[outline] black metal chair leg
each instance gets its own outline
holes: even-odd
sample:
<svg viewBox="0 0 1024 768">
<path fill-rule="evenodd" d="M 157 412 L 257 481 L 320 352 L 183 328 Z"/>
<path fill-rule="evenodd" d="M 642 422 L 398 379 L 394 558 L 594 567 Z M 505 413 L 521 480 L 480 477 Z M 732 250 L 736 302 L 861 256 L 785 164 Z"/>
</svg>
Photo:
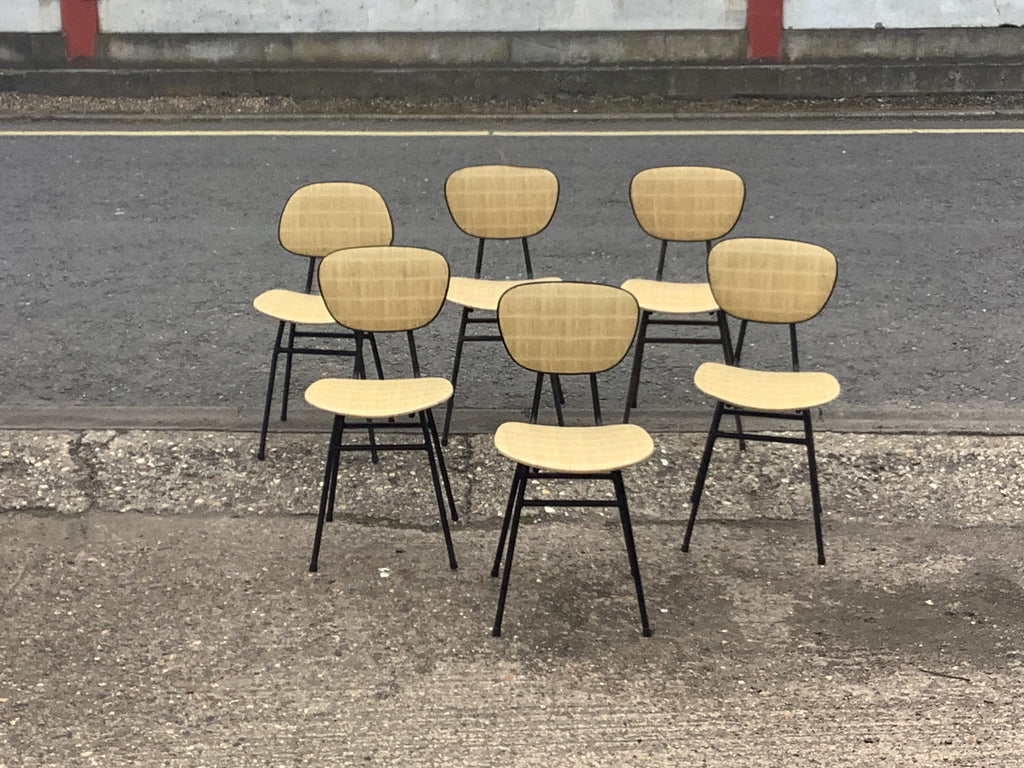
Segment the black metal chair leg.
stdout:
<svg viewBox="0 0 1024 768">
<path fill-rule="evenodd" d="M 285 353 L 285 371 L 283 383 L 282 400 L 280 420 L 286 422 L 289 401 L 293 356 L 293 351 L 295 343 L 296 327 L 295 323 L 289 323 L 288 344 Z"/>
<path fill-rule="evenodd" d="M 441 474 L 442 482 L 448 501 L 450 514 L 450 518 L 453 522 L 457 522 L 459 518 L 456 507 L 442 447 L 435 420 L 431 409 L 428 409 L 426 413 L 430 429 L 430 434 L 438 460 L 439 467 Z"/>
<path fill-rule="evenodd" d="M 333 424 L 331 438 L 325 465 L 325 471 L 313 548 L 309 568 L 309 572 L 316 572 L 318 568 L 318 558 L 322 540 L 323 528 L 327 519 L 329 506 L 333 508 L 332 478 L 336 478 L 342 425 L 342 417 L 336 416 Z"/>
<path fill-rule="evenodd" d="M 367 426 L 368 440 L 370 448 L 371 463 L 376 464 L 379 462 L 379 456 L 377 450 L 376 434 L 371 419 L 366 419 Z"/>
<path fill-rule="evenodd" d="M 644 310 L 641 315 L 636 340 L 636 346 L 632 368 L 629 381 L 623 423 L 628 423 L 631 410 L 637 406 L 637 397 L 647 330 L 651 313 Z"/>
<path fill-rule="evenodd" d="M 739 365 L 746 333 L 748 322 L 747 320 L 741 320 L 737 339 L 733 349 L 733 356 L 735 364 Z"/>
<path fill-rule="evenodd" d="M 363 354 L 364 349 L 362 343 L 363 336 L 369 337 L 375 360 L 378 366 L 379 372 L 379 361 L 377 354 L 376 346 L 373 334 L 368 334 L 356 333 L 356 346 L 354 354 L 353 374 L 353 378 L 360 379 L 366 379 L 366 369 Z M 367 430 L 370 449 L 371 463 L 378 464 L 379 458 L 376 446 L 375 432 L 370 419 L 367 419 Z"/>
<path fill-rule="evenodd" d="M 270 414 L 277 367 L 285 323 L 280 321 L 273 348 L 267 390 L 259 444 L 257 454 L 257 458 L 262 461 L 265 457 L 265 453 Z"/>
<path fill-rule="evenodd" d="M 725 405 L 721 402 L 717 403 L 700 463 L 696 480 L 691 495 L 691 512 L 687 525 L 682 546 L 682 552 L 688 552 L 690 542 L 699 504 L 702 494 L 712 455 L 713 447 L 718 435 L 720 423 Z"/>
<path fill-rule="evenodd" d="M 425 448 L 428 458 L 435 495 L 450 568 L 454 571 L 458 568 L 450 532 L 444 496 L 441 485 L 440 473 L 437 458 L 434 452 L 434 442 L 431 433 L 431 426 L 425 411 L 419 413 Z"/>
<path fill-rule="evenodd" d="M 556 409 L 557 409 L 566 402 L 563 389 L 562 389 L 560 376 L 556 374 L 551 375 L 552 388 L 555 399 Z"/>
<path fill-rule="evenodd" d="M 644 596 L 635 544 L 624 484 L 620 471 L 614 471 L 611 476 L 614 485 L 620 513 L 621 523 L 638 602 L 643 636 L 650 637 L 652 633 L 649 623 Z"/>
<path fill-rule="evenodd" d="M 464 306 L 462 313 L 458 335 L 452 375 L 450 380 L 453 388 L 453 393 L 446 405 L 441 437 L 441 445 L 447 445 L 455 398 L 455 394 L 469 317 L 470 309 Z"/>
<path fill-rule="evenodd" d="M 332 427 L 332 441 L 336 443 L 338 448 L 337 453 L 335 457 L 334 468 L 331 474 L 330 493 L 326 517 L 326 522 L 332 522 L 336 496 L 338 468 L 340 464 L 341 446 L 343 442 L 343 436 L 345 424 L 344 417 L 337 416 L 341 423 L 338 425 L 336 439 L 333 433 L 334 427 Z"/>
<path fill-rule="evenodd" d="M 555 374 L 551 374 L 551 381 L 554 406 L 556 413 L 556 423 L 560 426 L 565 426 L 562 404 L 565 402 L 561 385 L 560 377 Z"/>
<path fill-rule="evenodd" d="M 810 478 L 810 483 L 815 530 L 818 564 L 822 566 L 826 563 L 824 549 L 822 527 L 822 509 L 821 505 L 815 452 L 811 422 L 810 410 L 802 411 L 803 417 Z"/>
<path fill-rule="evenodd" d="M 375 367 L 378 379 L 384 379 L 384 375 L 377 342 L 374 334 L 370 333 L 368 335 Z"/>
<path fill-rule="evenodd" d="M 502 581 L 495 620 L 492 630 L 492 635 L 498 638 L 501 634 L 501 629 L 508 588 L 521 512 L 526 485 L 525 478 L 524 472 L 516 494 L 509 533 L 508 542 Z"/>
<path fill-rule="evenodd" d="M 509 528 L 515 501 L 518 496 L 520 483 L 525 484 L 529 469 L 524 465 L 518 464 L 515 471 L 503 520 L 491 574 L 494 579 L 498 576 Z"/>
<path fill-rule="evenodd" d="M 716 314 L 719 325 L 721 342 L 722 342 L 724 362 L 728 365 L 738 365 L 738 356 L 734 351 L 731 337 L 731 333 L 726 313 L 719 309 Z M 737 433 L 739 435 L 738 444 L 739 450 L 746 451 L 746 441 L 743 436 L 742 421 L 738 413 L 734 415 Z M 741 326 L 741 334 L 746 326 Z"/>
</svg>

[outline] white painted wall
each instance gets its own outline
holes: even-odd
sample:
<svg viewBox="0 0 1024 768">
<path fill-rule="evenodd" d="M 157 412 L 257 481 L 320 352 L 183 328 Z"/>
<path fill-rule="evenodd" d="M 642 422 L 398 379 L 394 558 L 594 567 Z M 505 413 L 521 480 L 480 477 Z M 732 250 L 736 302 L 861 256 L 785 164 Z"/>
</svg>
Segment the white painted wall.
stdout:
<svg viewBox="0 0 1024 768">
<path fill-rule="evenodd" d="M 746 0 L 98 0 L 101 31 L 111 33 L 434 32 L 549 31 L 596 31 L 744 29 L 746 18 Z M 879 24 L 887 28 L 997 27 L 1001 24 L 1024 25 L 1024 0 L 784 0 L 784 27 L 797 29 L 872 28 Z M 60 0 L 0 0 L 0 32 L 60 32 Z"/>
<path fill-rule="evenodd" d="M 0 0 L 0 31 L 11 32 L 44 33 L 61 31 L 60 8 L 60 0 Z"/>
<path fill-rule="evenodd" d="M 878 24 L 890 29 L 901 28 L 996 27 L 1002 24 L 1024 25 L 1024 0 L 857 0 L 785 0 L 783 23 L 785 28 L 808 29 L 873 28 Z"/>
<path fill-rule="evenodd" d="M 110 33 L 261 33 L 344 32 L 442 32 L 663 30 L 744 29 L 746 20 L 746 0 L 99 0 L 100 31 Z"/>
</svg>

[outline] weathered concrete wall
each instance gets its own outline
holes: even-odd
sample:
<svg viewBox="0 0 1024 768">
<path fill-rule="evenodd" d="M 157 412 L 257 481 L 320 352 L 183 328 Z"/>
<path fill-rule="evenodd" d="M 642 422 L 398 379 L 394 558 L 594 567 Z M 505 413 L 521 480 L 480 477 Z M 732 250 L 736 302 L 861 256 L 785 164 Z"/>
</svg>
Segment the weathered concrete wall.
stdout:
<svg viewBox="0 0 1024 768">
<path fill-rule="evenodd" d="M 61 3 L 72 9 L 98 4 L 99 26 L 85 56 L 104 66 L 349 66 L 486 65 L 535 66 L 737 63 L 748 60 L 747 13 L 755 0 L 520 0 L 514 4 L 504 0 L 249 0 L 0 0 L 0 66 L 62 66 L 70 55 L 63 48 Z M 756 0 L 760 5 L 782 4 L 781 46 L 766 55 L 771 61 L 814 62 L 860 59 L 906 60 L 929 59 L 1024 59 L 1024 29 L 1002 25 L 1024 25 L 1024 0 Z"/>
<path fill-rule="evenodd" d="M 253 0 L 243 3 L 232 0 L 98 0 L 101 31 L 106 34 L 282 34 L 366 33 L 553 32 L 743 30 L 746 24 L 747 0 L 702 0 L 693 3 L 676 0 L 519 0 L 515 4 L 504 0 Z M 787 29 L 907 29 L 1024 26 L 1024 0 L 784 0 L 783 24 Z M 0 33 L 52 33 L 61 31 L 60 0 L 3 0 L 0 4 Z"/>
<path fill-rule="evenodd" d="M 797 29 L 871 29 L 877 26 L 906 29 L 954 27 L 997 27 L 1004 24 L 1024 25 L 1024 0 L 859 0 L 855 3 L 848 0 L 785 0 L 783 22 L 785 27 Z"/>
<path fill-rule="evenodd" d="M 746 0 L 703 0 L 694 3 L 677 0 L 452 0 L 218 0 L 179 0 L 173 1 L 99 0 L 101 28 L 104 33 L 211 34 L 253 33 L 410 32 L 462 32 L 686 30 L 743 29 L 746 22 Z"/>
<path fill-rule="evenodd" d="M 100 35 L 98 59 L 130 65 L 219 65 L 224 64 L 275 67 L 283 66 L 364 65 L 410 66 L 425 65 L 564 65 L 739 61 L 745 56 L 746 38 L 742 29 L 674 32 L 568 33 L 546 32 L 522 33 L 396 33 L 232 35 L 157 35 L 135 34 Z"/>
<path fill-rule="evenodd" d="M 37 33 L 60 32 L 61 28 L 60 7 L 59 0 L 3 0 L 0 4 L 0 31 L 5 32 Z"/>
<path fill-rule="evenodd" d="M 869 59 L 910 61 L 936 59 L 984 61 L 998 59 L 1024 59 L 1024 29 L 1017 27 L 995 28 L 965 27 L 959 28 L 903 29 L 812 29 L 784 29 L 781 60 L 795 62 L 857 60 Z"/>
</svg>

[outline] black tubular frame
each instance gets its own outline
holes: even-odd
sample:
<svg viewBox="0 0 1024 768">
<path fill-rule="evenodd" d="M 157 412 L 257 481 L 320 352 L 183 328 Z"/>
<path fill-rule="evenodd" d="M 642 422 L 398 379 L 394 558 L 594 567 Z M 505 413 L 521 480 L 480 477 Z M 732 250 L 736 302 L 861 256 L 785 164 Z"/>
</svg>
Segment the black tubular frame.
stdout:
<svg viewBox="0 0 1024 768">
<path fill-rule="evenodd" d="M 341 415 L 335 415 L 329 442 L 315 535 L 309 568 L 310 572 L 317 572 L 324 525 L 333 519 L 341 452 L 369 451 L 374 458 L 379 450 L 423 450 L 427 455 L 450 569 L 457 570 L 457 565 L 448 521 L 458 522 L 458 515 L 436 423 L 431 408 L 413 414 L 407 422 L 390 419 L 386 422 L 375 422 L 371 420 L 350 421 Z M 414 430 L 421 430 L 422 442 L 399 442 L 382 444 L 376 441 L 376 432 Z M 368 430 L 367 443 L 343 444 L 345 427 Z M 421 375 L 412 331 L 407 331 L 414 378 Z M 356 331 L 357 361 L 361 361 L 362 337 L 371 335 Z"/>
<path fill-rule="evenodd" d="M 522 507 L 616 507 L 619 512 L 624 539 L 637 598 L 643 636 L 650 637 L 652 632 L 648 618 L 625 488 L 620 469 L 604 473 L 571 473 L 540 470 L 517 462 L 491 572 L 492 578 L 497 578 L 504 557 L 504 567 L 492 635 L 500 637 Z M 615 490 L 615 500 L 591 499 L 527 499 L 524 494 L 529 479 L 572 480 L 610 480 Z M 601 426 L 602 421 L 596 374 L 590 372 L 589 376 L 595 425 Z M 545 373 L 537 372 L 530 422 L 536 424 Z"/>
<path fill-rule="evenodd" d="M 719 437 L 744 441 L 771 442 L 806 446 L 818 565 L 826 564 L 822 528 L 822 510 L 810 409 L 791 411 L 758 411 L 736 407 L 717 401 L 691 496 L 691 509 L 681 550 L 688 553 L 698 510 L 711 460 L 714 444 Z M 744 431 L 740 425 L 741 417 L 803 422 L 803 438 Z M 792 369 L 799 372 L 799 359 L 795 323 L 789 323 L 789 333 Z M 735 416 L 737 425 L 737 431 L 722 431 L 720 422 L 724 416 Z M 737 347 L 737 364 L 747 320 L 741 323 L 740 343 Z"/>
<path fill-rule="evenodd" d="M 355 340 L 356 336 L 352 331 L 299 331 L 295 322 L 279 321 L 272 352 L 257 456 L 257 460 L 264 460 L 274 391 L 280 355 L 284 353 L 285 363 L 280 420 L 285 422 L 287 418 L 291 382 L 293 355 L 299 354 L 344 357 L 354 357 L 356 369 L 363 367 L 363 362 L 354 349 L 296 346 L 296 340 L 309 339 L 328 340 Z M 307 257 L 309 261 L 304 290 L 307 295 L 312 293 L 314 272 L 320 257 Z M 378 378 L 384 378 L 379 352 L 375 338 L 370 334 L 370 345 Z M 287 326 L 287 343 L 283 343 Z"/>
<path fill-rule="evenodd" d="M 645 347 L 650 344 L 721 345 L 726 364 L 733 364 L 734 354 L 727 314 L 721 310 L 710 313 L 711 319 L 689 319 L 653 318 L 653 311 L 642 310 L 636 338 L 633 363 L 630 375 L 623 419 L 623 423 L 628 423 L 633 409 L 638 407 L 638 391 Z M 694 328 L 718 328 L 718 336 L 648 336 L 648 329 L 652 326 L 660 326 Z M 661 245 L 656 279 L 662 282 L 668 242 L 663 239 Z M 706 254 L 711 253 L 712 241 L 708 239 L 705 243 Z"/>
<path fill-rule="evenodd" d="M 485 333 L 470 335 L 468 331 L 470 325 L 482 325 L 497 326 L 497 318 L 492 314 L 485 316 L 473 316 L 474 308 L 464 307 L 462 309 L 452 373 L 450 379 L 453 389 L 453 395 L 446 405 L 441 434 L 442 445 L 447 445 L 448 441 L 458 379 L 464 344 L 468 342 L 499 342 L 503 339 L 499 333 Z M 534 277 L 527 236 L 520 238 L 526 270 L 527 279 L 533 279 Z M 484 250 L 486 238 L 478 238 L 478 247 L 473 279 L 481 279 Z M 555 406 L 560 425 L 563 423 L 561 406 L 564 402 L 557 377 L 552 377 L 555 396 Z"/>
</svg>

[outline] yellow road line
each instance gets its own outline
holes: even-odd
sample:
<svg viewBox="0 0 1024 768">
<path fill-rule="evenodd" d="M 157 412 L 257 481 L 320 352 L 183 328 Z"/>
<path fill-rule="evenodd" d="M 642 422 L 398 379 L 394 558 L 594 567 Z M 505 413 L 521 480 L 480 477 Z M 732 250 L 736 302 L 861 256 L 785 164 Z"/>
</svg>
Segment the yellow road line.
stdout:
<svg viewBox="0 0 1024 768">
<path fill-rule="evenodd" d="M 970 135 L 1024 135 L 1024 127 L 982 127 L 978 128 L 914 128 L 812 129 L 741 129 L 589 130 L 305 130 L 271 130 L 263 129 L 241 130 L 152 130 L 148 129 L 82 130 L 73 129 L 63 130 L 0 130 L 0 138 L 77 138 L 98 137 L 121 138 L 235 138 L 258 137 L 301 138 L 449 138 L 480 137 L 521 138 L 603 138 L 688 137 L 848 136 Z"/>
<path fill-rule="evenodd" d="M 22 138 L 27 137 L 74 137 L 161 138 L 193 138 L 292 137 L 359 137 L 382 138 L 431 137 L 487 137 L 495 134 L 490 131 L 435 131 L 317 130 L 218 130 L 214 129 L 206 130 L 118 130 L 41 130 L 37 131 L 25 130 L 0 131 L 0 137 Z"/>
</svg>

